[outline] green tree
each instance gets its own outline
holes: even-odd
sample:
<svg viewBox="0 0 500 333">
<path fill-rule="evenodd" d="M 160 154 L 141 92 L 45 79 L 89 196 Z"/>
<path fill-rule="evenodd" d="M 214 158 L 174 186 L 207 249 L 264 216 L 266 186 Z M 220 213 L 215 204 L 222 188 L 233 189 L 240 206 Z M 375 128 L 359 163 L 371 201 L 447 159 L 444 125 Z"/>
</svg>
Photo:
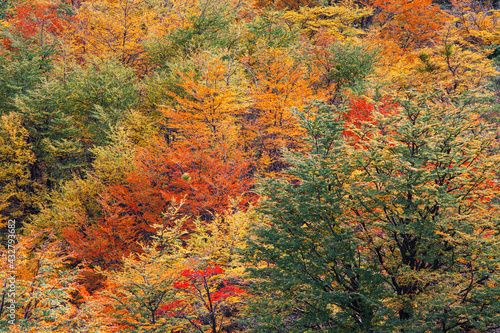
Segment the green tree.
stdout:
<svg viewBox="0 0 500 333">
<path fill-rule="evenodd" d="M 322 106 L 316 118 L 306 123 L 312 150 L 305 156 L 288 154 L 287 159 L 293 166 L 285 172 L 296 181 L 281 179 L 270 179 L 262 184 L 262 194 L 265 199 L 260 208 L 262 213 L 270 218 L 270 224 L 257 230 L 257 239 L 249 244 L 247 255 L 256 265 L 250 274 L 257 279 L 254 288 L 257 295 L 262 294 L 251 307 L 254 331 L 269 332 L 303 332 L 309 329 L 316 331 L 343 331 L 354 328 L 370 330 L 377 304 L 369 298 L 380 291 L 375 288 L 378 277 L 366 267 L 366 263 L 358 260 L 358 242 L 355 228 L 347 222 L 343 214 L 346 209 L 344 186 L 349 183 L 355 167 L 345 159 L 344 153 L 346 146 L 342 136 L 343 127 L 339 117 L 334 115 L 328 107 Z"/>
<path fill-rule="evenodd" d="M 10 0 L 5 0 L 1 2 L 0 3 L 0 20 L 4 20 L 6 18 L 10 8 L 12 7 L 12 4 Z"/>
<path fill-rule="evenodd" d="M 32 167 L 32 177 L 43 180 L 45 184 L 51 187 L 62 179 L 68 179 L 75 175 L 83 175 L 83 171 L 95 157 L 91 150 L 95 146 L 101 146 L 111 143 L 110 135 L 119 124 L 128 127 L 138 127 L 142 125 L 130 123 L 140 121 L 140 112 L 132 110 L 138 106 L 139 96 L 134 71 L 113 60 L 95 61 L 85 68 L 75 65 L 66 68 L 60 67 L 55 68 L 50 79 L 40 79 L 38 85 L 14 98 L 13 107 L 21 116 L 24 126 L 29 130 L 29 141 L 32 145 L 37 160 Z"/>
<path fill-rule="evenodd" d="M 444 100 L 433 101 L 432 96 L 408 94 L 406 99 L 396 102 L 386 98 L 372 104 L 361 98 L 353 98 L 346 110 L 323 111 L 314 119 L 304 123 L 309 133 L 311 150 L 301 155 L 289 155 L 289 161 L 293 166 L 288 172 L 293 181 L 269 180 L 262 185 L 263 201 L 262 213 L 270 218 L 270 225 L 257 231 L 257 240 L 251 243 L 247 256 L 256 265 L 251 274 L 258 279 L 255 285 L 257 295 L 262 295 L 253 307 L 254 332 L 344 332 L 348 330 L 362 332 L 456 332 L 472 328 L 483 329 L 500 324 L 498 229 L 499 216 L 498 189 L 496 173 L 500 165 L 494 129 L 478 116 L 477 108 Z"/>
<path fill-rule="evenodd" d="M 52 2 L 38 1 L 3 1 L 0 5 L 0 59 L 0 112 L 11 109 L 13 101 L 16 96 L 25 94 L 28 90 L 35 88 L 42 77 L 46 77 L 51 70 L 55 57 L 59 50 L 59 37 L 62 31 L 64 23 L 71 19 L 72 12 L 71 7 L 67 4 L 56 1 Z M 2 15 L 6 14 L 4 10 L 9 7 L 8 14 L 4 21 Z"/>
<path fill-rule="evenodd" d="M 232 49 L 237 42 L 239 33 L 233 29 L 232 22 L 236 19 L 238 7 L 242 5 L 241 3 L 235 5 L 227 1 L 196 1 L 188 7 L 184 5 L 173 4 L 171 10 L 165 14 L 165 19 L 172 21 L 171 30 L 167 36 L 159 36 L 147 42 L 146 46 L 150 62 L 159 67 L 169 67 L 169 62 L 181 59 L 186 59 L 195 54 L 203 50 L 218 48 L 225 49 Z"/>
<path fill-rule="evenodd" d="M 0 58 L 0 112 L 5 113 L 14 109 L 13 103 L 16 96 L 21 96 L 33 89 L 40 83 L 40 79 L 48 74 L 52 68 L 52 62 L 49 56 L 53 55 L 53 50 L 47 47 L 36 49 L 29 48 L 28 43 L 18 40 L 14 40 L 12 46 L 15 51 L 4 52 Z M 2 51 L 0 46 L 0 52 Z"/>
<path fill-rule="evenodd" d="M 63 111 L 60 106 L 64 102 L 61 98 L 64 94 L 58 81 L 52 80 L 43 82 L 39 88 L 28 92 L 26 95 L 16 97 L 15 105 L 23 120 L 24 126 L 28 129 L 29 135 L 28 142 L 31 143 L 37 160 L 30 168 L 32 178 L 42 180 L 48 188 L 52 188 L 62 179 L 71 177 L 71 174 L 79 174 L 85 163 L 82 147 L 79 141 L 80 133 L 72 118 Z"/>
<path fill-rule="evenodd" d="M 82 132 L 82 138 L 85 146 L 89 148 L 93 145 L 102 145 L 110 143 L 110 135 L 113 129 L 135 109 L 139 106 L 139 95 L 138 80 L 135 75 L 133 69 L 127 67 L 114 59 L 100 60 L 93 57 L 85 67 L 74 65 L 70 67 L 66 78 L 61 78 L 61 83 L 64 87 L 64 103 L 61 103 L 61 108 L 75 119 Z"/>
</svg>

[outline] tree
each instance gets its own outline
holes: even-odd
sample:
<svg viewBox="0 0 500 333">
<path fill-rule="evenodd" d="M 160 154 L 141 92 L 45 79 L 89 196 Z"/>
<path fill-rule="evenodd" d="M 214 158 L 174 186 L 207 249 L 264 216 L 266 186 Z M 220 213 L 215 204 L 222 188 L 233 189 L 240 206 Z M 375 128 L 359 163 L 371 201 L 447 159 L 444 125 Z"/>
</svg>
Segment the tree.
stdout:
<svg viewBox="0 0 500 333">
<path fill-rule="evenodd" d="M 271 49 L 260 52 L 253 57 L 248 57 L 242 59 L 252 79 L 251 84 L 248 88 L 248 94 L 252 103 L 246 112 L 242 130 L 247 147 L 254 150 L 257 160 L 257 167 L 260 172 L 269 173 L 278 172 L 284 168 L 284 164 L 281 158 L 281 152 L 283 148 L 294 149 L 301 147 L 301 139 L 303 132 L 292 109 L 296 108 L 300 109 L 311 99 L 315 97 L 314 85 L 316 78 L 313 73 L 308 73 L 305 67 L 298 60 L 286 55 L 284 49 Z"/>
<path fill-rule="evenodd" d="M 39 88 L 29 91 L 26 95 L 16 97 L 15 106 L 23 121 L 23 125 L 28 129 L 29 133 L 28 141 L 31 145 L 37 161 L 30 168 L 31 176 L 35 179 L 39 179 L 49 188 L 53 188 L 63 179 L 68 179 L 72 174 L 80 174 L 86 161 L 80 140 L 80 132 L 73 120 L 60 106 L 63 86 L 56 80 L 42 82 Z"/>
<path fill-rule="evenodd" d="M 166 118 L 165 125 L 178 133 L 187 140 L 211 139 L 219 145 L 236 148 L 239 142 L 239 127 L 237 123 L 238 118 L 243 114 L 246 105 L 244 97 L 233 85 L 231 81 L 235 71 L 231 63 L 225 63 L 213 55 L 206 53 L 193 57 L 194 67 L 187 72 L 177 71 L 178 79 L 178 92 L 170 92 L 169 96 L 173 99 L 172 106 L 161 111 Z"/>
<path fill-rule="evenodd" d="M 152 64 L 162 68 L 168 68 L 180 60 L 185 60 L 204 51 L 223 50 L 232 50 L 238 43 L 239 33 L 233 26 L 239 15 L 238 11 L 250 5 L 245 1 L 234 1 L 230 0 L 218 1 L 195 1 L 175 0 L 170 3 L 169 8 L 165 8 L 162 12 L 162 18 L 164 22 L 164 34 L 157 34 L 145 43 L 148 54 L 148 59 Z"/>
<path fill-rule="evenodd" d="M 0 332 L 66 332 L 71 321 L 71 317 L 76 309 L 70 302 L 70 293 L 73 289 L 75 278 L 75 271 L 65 268 L 67 258 L 64 254 L 61 242 L 55 239 L 49 230 L 44 230 L 45 241 L 40 242 L 41 232 L 24 236 L 15 232 L 14 237 L 15 258 L 11 264 L 2 260 L 2 272 L 0 276 L 2 283 L 0 309 Z M 14 308 L 15 316 L 13 321 L 10 315 L 12 313 L 9 307 Z M 12 246 L 2 248 L 2 252 L 6 253 Z M 19 232 L 19 225 L 15 225 L 15 231 Z"/>
<path fill-rule="evenodd" d="M 256 290 L 264 295 L 254 308 L 255 331 L 267 332 L 271 331 L 302 332 L 307 329 L 326 332 L 357 331 L 412 331 L 455 332 L 472 327 L 483 329 L 500 323 L 498 297 L 499 293 L 498 248 L 498 189 L 496 171 L 499 165 L 494 129 L 480 118 L 473 106 L 441 101 L 433 105 L 429 96 L 409 93 L 404 100 L 377 103 L 370 105 L 354 100 L 349 108 L 342 110 L 325 110 L 314 119 L 305 122 L 311 146 L 306 155 L 291 155 L 288 160 L 294 166 L 288 171 L 296 181 L 270 180 L 263 184 L 262 193 L 266 198 L 261 211 L 270 217 L 270 225 L 257 231 L 258 240 L 250 245 L 247 257 L 257 266 L 251 272 L 258 279 Z M 355 122 L 347 121 L 352 111 L 361 108 L 365 116 Z M 260 307 L 275 311 L 258 311 Z"/>
<path fill-rule="evenodd" d="M 159 16 L 156 10 L 158 6 L 150 2 L 135 0 L 90 0 L 82 3 L 76 12 L 76 16 L 73 22 L 66 27 L 64 39 L 66 44 L 69 48 L 70 55 L 76 60 L 82 62 L 89 56 L 104 59 L 115 58 L 127 66 L 143 71 L 147 70 L 147 65 L 144 60 L 144 50 L 143 43 L 155 29 L 159 22 Z"/>
<path fill-rule="evenodd" d="M 94 59 L 86 69 L 74 64 L 68 67 L 55 67 L 50 79 L 40 80 L 37 85 L 14 99 L 12 108 L 19 113 L 24 124 L 29 130 L 29 141 L 32 145 L 36 160 L 31 169 L 33 177 L 52 187 L 63 179 L 67 180 L 74 175 L 83 175 L 83 169 L 88 166 L 95 157 L 91 150 L 95 145 L 100 146 L 111 143 L 112 131 L 118 127 L 140 127 L 139 123 L 132 126 L 130 117 L 138 117 L 139 111 L 131 110 L 138 106 L 138 91 L 133 70 L 115 61 Z"/>
<path fill-rule="evenodd" d="M 450 11 L 454 18 L 455 26 L 457 30 L 455 35 L 460 35 L 465 43 L 469 46 L 476 47 L 482 47 L 494 44 L 494 45 L 498 44 L 498 32 L 499 28 L 498 23 L 498 19 L 500 15 L 500 11 L 494 6 L 494 2 L 482 4 L 474 1 L 466 0 L 451 0 L 452 7 Z"/>
<path fill-rule="evenodd" d="M 43 1 L 22 1 L 15 6 L 16 7 L 12 10 L 13 14 L 6 21 L 9 28 L 8 33 L 3 42 L 7 48 L 12 49 L 17 48 L 12 43 L 11 38 L 19 38 L 37 45 L 41 48 L 48 46 L 54 47 L 57 42 L 56 38 L 61 35 L 63 29 L 64 21 L 69 18 L 71 11 L 69 7 L 63 2 L 56 1 L 52 3 L 48 3 Z"/>
<path fill-rule="evenodd" d="M 322 91 L 327 103 L 337 105 L 341 103 L 344 96 L 344 92 L 348 90 L 360 93 L 366 88 L 368 79 L 375 69 L 375 65 L 379 57 L 376 51 L 365 45 L 360 45 L 346 41 L 340 42 L 329 34 L 320 31 L 314 38 L 311 44 L 304 46 L 304 57 L 317 72 L 318 80 L 316 83 L 318 89 Z"/>
<path fill-rule="evenodd" d="M 101 60 L 97 58 L 90 58 L 85 67 L 74 64 L 64 69 L 64 74 L 58 73 L 59 84 L 63 86 L 63 97 L 65 102 L 60 104 L 63 111 L 74 118 L 76 125 L 81 131 L 81 140 L 86 148 L 88 156 L 91 147 L 95 145 L 101 146 L 110 143 L 110 137 L 113 130 L 124 123 L 132 111 L 139 108 L 139 95 L 138 80 L 133 70 L 125 66 L 116 60 L 112 59 Z"/>
<path fill-rule="evenodd" d="M 204 269 L 194 270 L 190 269 L 184 270 L 181 274 L 183 279 L 179 280 L 174 283 L 174 288 L 178 289 L 180 295 L 179 299 L 169 302 L 161 307 L 159 311 L 160 315 L 182 319 L 187 322 L 186 326 L 199 332 L 206 332 L 207 330 L 212 333 L 233 332 L 237 329 L 237 325 L 231 323 L 230 317 L 233 315 L 229 306 L 231 302 L 238 298 L 238 295 L 246 292 L 242 289 L 229 283 L 224 280 L 220 281 L 220 276 L 225 272 L 217 265 L 211 264 Z"/>
<path fill-rule="evenodd" d="M 335 6 L 302 7 L 296 11 L 288 11 L 284 14 L 284 18 L 296 26 L 300 31 L 308 36 L 312 37 L 321 30 L 325 30 L 330 34 L 341 40 L 351 38 L 359 35 L 363 35 L 366 32 L 360 28 L 362 22 L 368 17 L 373 15 L 373 8 L 360 8 L 357 5 L 346 2 Z"/>
<path fill-rule="evenodd" d="M 244 266 L 240 261 L 241 256 L 236 247 L 243 247 L 249 231 L 251 214 L 240 211 L 228 212 L 209 221 L 196 221 L 196 232 L 186 236 L 184 225 L 186 219 L 177 220 L 173 226 L 155 226 L 155 235 L 150 243 L 141 243 L 141 252 L 123 258 L 123 265 L 117 270 L 96 270 L 106 277 L 103 288 L 92 294 L 84 286 L 80 286 L 80 294 L 83 302 L 75 320 L 79 331 L 96 331 L 101 328 L 106 332 L 114 331 L 155 332 L 167 332 L 194 329 L 189 320 L 200 327 L 206 327 L 210 318 L 215 319 L 220 328 L 231 331 L 242 328 L 242 312 L 245 293 L 239 292 L 242 285 L 247 285 L 243 275 Z M 204 289 L 201 294 L 193 295 L 191 286 Z M 212 307 L 205 308 L 201 303 L 212 300 Z M 199 284 L 205 279 L 207 290 Z"/>
<path fill-rule="evenodd" d="M 76 216 L 76 224 L 65 229 L 65 238 L 70 245 L 70 249 L 79 260 L 85 260 L 94 265 L 98 264 L 104 267 L 119 266 L 122 256 L 141 250 L 136 241 L 148 241 L 154 233 L 153 224 L 168 226 L 173 223 L 172 218 L 165 217 L 164 213 L 183 202 L 178 214 L 191 218 L 191 222 L 186 224 L 185 229 L 193 228 L 192 222 L 197 216 L 206 221 L 212 219 L 216 213 L 223 212 L 231 206 L 231 200 L 240 198 L 239 207 L 243 208 L 256 199 L 250 191 L 252 185 L 249 163 L 243 159 L 238 160 L 239 155 L 235 155 L 233 160 L 228 158 L 224 149 L 219 147 L 214 148 L 203 142 L 194 142 L 169 146 L 164 139 L 158 139 L 156 146 L 139 149 L 132 162 L 135 166 L 132 172 L 125 172 L 125 177 L 118 183 L 107 184 L 97 201 L 100 209 L 100 216 Z"/>
<path fill-rule="evenodd" d="M 112 133 L 113 142 L 106 146 L 96 147 L 92 150 L 95 158 L 92 164 L 92 169 L 86 171 L 85 177 L 77 177 L 65 182 L 59 187 L 51 191 L 40 206 L 40 212 L 32 217 L 30 223 L 25 225 L 26 229 L 37 233 L 41 230 L 50 230 L 65 243 L 64 248 L 68 253 L 73 250 L 65 238 L 67 230 L 77 230 L 83 233 L 88 225 L 95 225 L 104 218 L 104 213 L 99 201 L 102 193 L 106 192 L 108 186 L 119 183 L 125 178 L 127 173 L 134 168 L 133 163 L 137 148 L 132 139 L 132 134 L 127 130 L 123 129 Z M 91 294 L 98 290 L 103 288 L 103 276 L 94 272 L 91 264 L 87 261 L 88 265 L 83 264 L 78 277 L 79 283 Z M 78 254 L 87 253 L 93 250 L 90 245 L 95 245 L 99 254 L 102 246 L 99 242 L 82 243 L 86 240 L 81 237 L 80 241 L 86 251 L 76 252 Z M 77 260 L 88 257 L 81 255 L 76 258 L 74 253 L 71 257 L 73 266 L 82 263 Z M 101 239 L 106 239 L 106 235 L 101 234 Z M 120 257 L 113 259 L 118 261 Z M 79 240 L 75 239 L 77 245 Z"/>
<path fill-rule="evenodd" d="M 82 323 L 80 329 L 89 329 L 94 325 L 101 328 L 105 326 L 109 332 L 117 328 L 121 331 L 132 330 L 136 332 L 166 332 L 176 327 L 176 323 L 163 317 L 161 308 L 175 297 L 174 283 L 180 276 L 180 272 L 184 269 L 182 255 L 182 244 L 181 240 L 183 219 L 176 221 L 174 227 L 167 229 L 157 225 L 155 230 L 156 234 L 152 242 L 140 244 L 142 252 L 131 254 L 123 258 L 123 265 L 119 270 L 111 271 L 97 269 L 97 272 L 106 277 L 105 287 L 98 292 L 91 296 L 84 288 L 82 292 L 85 302 L 82 313 L 80 315 Z"/>
<path fill-rule="evenodd" d="M 286 159 L 293 166 L 284 172 L 295 178 L 294 183 L 280 179 L 270 179 L 263 184 L 261 193 L 264 199 L 259 210 L 270 219 L 267 225 L 256 230 L 257 239 L 250 243 L 246 252 L 248 259 L 255 265 L 250 270 L 255 283 L 252 287 L 253 294 L 260 295 L 250 307 L 250 316 L 253 320 L 253 330 L 264 332 L 301 332 L 309 330 L 319 332 L 354 330 L 358 324 L 358 331 L 370 331 L 376 304 L 367 296 L 373 291 L 377 276 L 371 273 L 357 257 L 358 247 L 355 230 L 342 215 L 346 208 L 343 187 L 347 186 L 355 170 L 352 164 L 344 156 L 344 144 L 341 133 L 343 128 L 339 115 L 335 116 L 328 106 L 323 106 L 315 119 L 308 122 L 306 126 L 310 144 L 308 154 L 302 158 L 300 154 Z"/>
<path fill-rule="evenodd" d="M 487 54 L 483 51 L 476 51 L 472 49 L 460 46 L 459 39 L 453 35 L 454 30 L 448 30 L 444 35 L 441 42 L 435 44 L 431 47 L 422 49 L 414 53 L 417 59 L 407 66 L 408 69 L 406 77 L 403 77 L 401 81 L 406 87 L 410 86 L 424 94 L 433 90 L 437 93 L 436 86 L 437 81 L 441 87 L 439 91 L 451 98 L 456 98 L 460 96 L 465 99 L 468 94 L 472 98 L 477 98 L 481 95 L 487 98 L 490 93 L 488 87 L 491 83 L 491 79 L 495 77 L 498 72 L 491 60 L 487 59 Z"/>
<path fill-rule="evenodd" d="M 448 14 L 430 0 L 417 0 L 413 1 L 407 0 L 390 1 L 378 0 L 368 1 L 368 5 L 376 10 L 376 14 L 375 21 L 379 27 L 379 34 L 381 39 L 389 39 L 402 49 L 410 49 L 425 46 L 433 39 L 438 37 L 438 33 L 450 18 Z"/>
<path fill-rule="evenodd" d="M 12 57 L 6 54 L 0 58 L 0 97 L 0 112 L 7 113 L 15 110 L 14 101 L 17 96 L 22 96 L 32 89 L 36 88 L 42 78 L 46 77 L 52 67 L 52 62 L 48 59 L 53 53 L 45 50 L 32 50 L 24 43 L 16 43 L 22 51 L 18 53 L 11 53 Z"/>
<path fill-rule="evenodd" d="M 8 15 L 9 11 L 11 10 L 12 6 L 13 5 L 11 1 L 3 1 L 0 5 L 0 21 L 4 20 Z"/>
<path fill-rule="evenodd" d="M 315 0 L 259 0 L 255 2 L 255 6 L 261 8 L 275 8 L 279 10 L 282 9 L 298 10 L 301 7 L 313 7 L 319 3 Z"/>
<path fill-rule="evenodd" d="M 57 52 L 58 38 L 62 31 L 64 22 L 70 19 L 70 12 L 67 6 L 62 3 L 50 4 L 43 2 L 22 1 L 13 8 L 12 13 L 5 21 L 5 27 L 0 33 L 0 52 L 2 56 L 0 60 L 0 95 L 4 98 L 0 99 L 0 112 L 13 110 L 12 104 L 16 96 L 21 96 L 38 85 L 41 78 L 46 77 L 52 68 L 54 57 Z"/>
<path fill-rule="evenodd" d="M 437 101 L 428 95 L 414 95 L 411 91 L 396 110 L 380 113 L 370 121 L 376 123 L 377 130 L 366 128 L 358 132 L 363 142 L 355 152 L 355 159 L 363 169 L 363 175 L 348 193 L 353 199 L 353 212 L 364 231 L 365 249 L 384 277 L 395 302 L 393 325 L 421 330 L 455 331 L 469 327 L 482 329 L 499 323 L 498 312 L 498 271 L 493 258 L 498 255 L 493 245 L 498 239 L 498 191 L 496 171 L 499 162 L 494 128 L 480 117 L 480 100 L 468 99 L 464 102 L 445 100 Z"/>
<path fill-rule="evenodd" d="M 28 131 L 21 124 L 20 118 L 14 114 L 0 116 L 0 189 L 0 224 L 3 230 L 8 219 L 15 219 L 21 224 L 26 217 L 37 211 L 37 197 L 34 193 L 36 189 L 41 190 L 31 181 L 30 166 L 34 163 L 35 158 L 30 146 L 27 141 Z"/>
</svg>

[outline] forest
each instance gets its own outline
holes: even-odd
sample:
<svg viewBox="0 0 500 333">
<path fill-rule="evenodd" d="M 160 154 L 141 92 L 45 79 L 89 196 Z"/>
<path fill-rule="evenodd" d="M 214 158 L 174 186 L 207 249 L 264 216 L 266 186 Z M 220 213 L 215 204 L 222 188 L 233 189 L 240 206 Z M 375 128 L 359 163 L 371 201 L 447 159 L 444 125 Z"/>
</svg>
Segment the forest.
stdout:
<svg viewBox="0 0 500 333">
<path fill-rule="evenodd" d="M 205 333 L 455 332 L 500 332 L 500 3 L 491 0 L 308 0 L 0 0 L 0 333 L 78 332 Z"/>
</svg>

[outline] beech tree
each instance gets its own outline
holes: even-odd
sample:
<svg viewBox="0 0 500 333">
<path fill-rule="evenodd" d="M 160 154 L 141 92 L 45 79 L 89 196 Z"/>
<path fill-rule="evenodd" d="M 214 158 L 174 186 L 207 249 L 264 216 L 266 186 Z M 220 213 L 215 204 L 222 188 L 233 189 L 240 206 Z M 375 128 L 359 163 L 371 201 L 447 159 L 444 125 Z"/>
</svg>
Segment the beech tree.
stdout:
<svg viewBox="0 0 500 333">
<path fill-rule="evenodd" d="M 52 68 L 54 58 L 57 52 L 58 38 L 61 34 L 64 22 L 70 19 L 70 9 L 62 3 L 54 4 L 48 4 L 44 2 L 32 1 L 20 1 L 11 10 L 11 14 L 1 23 L 0 38 L 0 97 L 0 112 L 13 109 L 13 101 L 16 96 L 22 96 L 28 91 L 36 87 L 42 77 L 46 77 Z M 3 5 L 11 2 L 2 2 Z"/>
<path fill-rule="evenodd" d="M 16 219 L 20 222 L 29 215 L 36 212 L 37 196 L 33 193 L 33 189 L 37 189 L 37 184 L 31 181 L 30 165 L 34 163 L 34 155 L 29 144 L 27 142 L 28 131 L 22 126 L 19 117 L 13 114 L 0 116 L 0 182 L 2 190 L 0 192 L 0 228 L 4 226 L 8 219 Z"/>
<path fill-rule="evenodd" d="M 367 7 L 362 8 L 352 3 L 346 2 L 335 6 L 302 7 L 296 11 L 288 11 L 284 14 L 284 18 L 292 23 L 303 33 L 311 36 L 323 29 L 324 30 L 341 40 L 354 37 L 358 35 L 362 35 L 366 32 L 360 28 L 362 21 L 373 14 L 373 9 Z"/>
<path fill-rule="evenodd" d="M 66 26 L 64 39 L 69 51 L 69 55 L 79 62 L 84 62 L 89 55 L 103 59 L 115 58 L 127 66 L 132 67 L 139 71 L 147 71 L 147 65 L 144 61 L 144 50 L 143 43 L 158 24 L 159 15 L 156 11 L 157 6 L 152 2 L 133 0 L 89 0 L 83 2 L 76 12 L 74 20 Z"/>
<path fill-rule="evenodd" d="M 179 299 L 169 302 L 161 307 L 159 311 L 160 315 L 180 319 L 186 321 L 187 327 L 200 332 L 220 333 L 226 331 L 235 331 L 237 326 L 225 317 L 232 317 L 231 311 L 228 307 L 232 299 L 237 298 L 239 294 L 245 293 L 245 291 L 239 287 L 230 284 L 225 280 L 221 280 L 220 276 L 224 273 L 223 269 L 217 265 L 212 264 L 203 269 L 194 270 L 190 269 L 184 270 L 181 274 L 182 278 L 174 283 L 174 286 L 180 295 Z"/>
<path fill-rule="evenodd" d="M 71 116 L 66 113 L 60 106 L 61 99 L 64 95 L 63 86 L 56 80 L 41 82 L 39 88 L 30 91 L 24 95 L 16 98 L 15 105 L 29 134 L 28 141 L 31 145 L 37 161 L 32 164 L 30 171 L 33 178 L 41 180 L 49 188 L 55 187 L 62 178 L 68 179 L 72 174 L 80 174 L 85 163 L 84 154 L 80 139 L 81 132 Z"/>
<path fill-rule="evenodd" d="M 96 270 L 107 278 L 102 289 L 93 294 L 84 286 L 80 286 L 80 295 L 84 301 L 75 321 L 79 331 L 95 331 L 101 329 L 105 332 L 111 331 L 162 332 L 204 330 L 210 327 L 210 332 L 236 332 L 244 328 L 242 315 L 246 293 L 241 291 L 248 282 L 244 280 L 244 266 L 237 248 L 244 246 L 250 227 L 249 219 L 251 214 L 241 211 L 230 210 L 211 221 L 196 220 L 196 232 L 186 237 L 184 225 L 186 217 L 175 221 L 174 225 L 167 226 L 155 225 L 155 234 L 151 242 L 141 244 L 141 252 L 132 254 L 123 258 L 123 266 L 116 270 Z M 172 218 L 176 217 L 179 206 L 166 213 Z"/>
<path fill-rule="evenodd" d="M 404 49 L 426 46 L 433 38 L 437 38 L 439 30 L 452 18 L 436 4 L 429 0 L 421 0 L 411 1 L 405 0 L 393 1 L 373 0 L 368 2 L 368 5 L 376 10 L 375 22 L 379 25 L 379 33 L 382 38 L 394 41 L 396 45 Z"/>
<path fill-rule="evenodd" d="M 66 228 L 64 237 L 70 245 L 70 249 L 79 260 L 85 260 L 94 265 L 98 264 L 103 267 L 120 266 L 121 257 L 140 250 L 139 241 L 148 241 L 154 233 L 153 224 L 168 226 L 173 224 L 173 220 L 163 216 L 172 207 L 184 203 L 178 213 L 189 218 L 191 223 L 186 223 L 185 229 L 190 230 L 193 226 L 193 221 L 198 217 L 206 221 L 229 208 L 233 199 L 240 198 L 239 207 L 243 208 L 256 199 L 250 191 L 251 184 L 249 163 L 243 159 L 238 160 L 238 155 L 229 160 L 223 148 L 213 148 L 203 141 L 169 146 L 164 139 L 158 139 L 156 145 L 139 150 L 132 161 L 135 165 L 132 171 L 127 171 L 120 183 L 107 184 L 97 201 L 100 209 L 100 216 L 76 216 L 77 223 Z"/>
<path fill-rule="evenodd" d="M 193 68 L 186 73 L 177 70 L 178 82 L 177 92 L 166 92 L 173 100 L 170 106 L 161 111 L 166 118 L 165 124 L 168 128 L 174 130 L 186 140 L 198 140 L 202 138 L 209 138 L 221 146 L 237 146 L 239 139 L 238 133 L 241 127 L 237 124 L 237 119 L 244 111 L 246 105 L 244 96 L 232 84 L 231 79 L 236 70 L 230 62 L 222 62 L 218 57 L 211 54 L 201 54 L 192 58 Z"/>
<path fill-rule="evenodd" d="M 0 332 L 67 332 L 71 322 L 71 317 L 76 309 L 70 302 L 70 294 L 73 289 L 75 278 L 74 270 L 65 269 L 67 258 L 63 250 L 61 241 L 56 239 L 50 230 L 43 230 L 45 240 L 41 241 L 41 232 L 25 235 L 17 234 L 15 239 L 16 257 L 12 266 L 4 260 L 0 263 L 2 270 L 0 274 L 1 287 L 0 288 Z M 15 321 L 7 314 L 11 313 L 7 306 L 8 299 L 15 300 Z M 0 250 L 4 259 L 9 248 L 1 246 Z M 15 284 L 14 289 L 11 284 Z"/>
<path fill-rule="evenodd" d="M 309 329 L 319 332 L 368 331 L 456 332 L 472 328 L 484 330 L 500 323 L 498 247 L 499 235 L 499 214 L 497 172 L 500 162 L 494 128 L 483 121 L 472 105 L 448 102 L 432 103 L 432 96 L 409 93 L 406 99 L 395 101 L 386 98 L 374 103 L 356 99 L 344 110 L 324 110 L 315 119 L 305 122 L 311 146 L 307 153 L 288 156 L 293 167 L 287 171 L 295 180 L 291 183 L 284 180 L 270 180 L 264 183 L 262 213 L 269 217 L 271 223 L 257 232 L 259 240 L 250 246 L 247 257 L 258 266 L 251 272 L 257 280 L 256 291 L 263 294 L 254 308 L 255 332 L 303 332 Z"/>
<path fill-rule="evenodd" d="M 252 78 L 251 84 L 248 88 L 248 94 L 252 102 L 246 113 L 242 129 L 242 134 L 247 145 L 255 151 L 257 162 L 257 167 L 260 172 L 271 174 L 279 171 L 285 167 L 281 157 L 282 148 L 295 149 L 301 147 L 301 137 L 303 133 L 292 108 L 302 108 L 308 100 L 314 98 L 315 92 L 313 86 L 316 80 L 315 75 L 308 75 L 305 66 L 291 56 L 285 54 L 285 49 L 271 49 L 259 53 L 254 56 L 242 59 Z"/>
</svg>

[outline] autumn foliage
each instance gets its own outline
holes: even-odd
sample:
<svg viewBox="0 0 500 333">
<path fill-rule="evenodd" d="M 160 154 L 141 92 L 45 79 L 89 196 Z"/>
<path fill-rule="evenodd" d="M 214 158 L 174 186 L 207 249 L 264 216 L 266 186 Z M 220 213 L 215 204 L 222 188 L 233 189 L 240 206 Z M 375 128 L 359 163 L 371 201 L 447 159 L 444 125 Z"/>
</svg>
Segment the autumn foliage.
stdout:
<svg viewBox="0 0 500 333">
<path fill-rule="evenodd" d="M 381 37 L 393 40 L 397 45 L 403 49 L 426 46 L 432 39 L 439 38 L 438 32 L 444 27 L 446 22 L 452 18 L 436 4 L 431 0 L 396 1 L 374 0 L 367 2 L 367 5 L 374 8 L 377 11 L 376 20 L 380 27 L 380 31 Z"/>
<path fill-rule="evenodd" d="M 237 297 L 245 293 L 243 289 L 237 286 L 229 284 L 227 280 L 220 280 L 219 276 L 223 274 L 224 270 L 220 267 L 212 264 L 207 266 L 206 269 L 193 270 L 189 269 L 185 270 L 181 273 L 182 279 L 178 281 L 174 282 L 174 286 L 178 291 L 179 299 L 167 303 L 159 309 L 159 315 L 177 318 L 185 321 L 187 327 L 201 331 L 208 329 L 209 332 L 214 333 L 222 332 L 230 327 L 231 316 L 235 315 L 231 312 L 238 310 L 231 308 L 231 300 L 234 302 Z"/>
<path fill-rule="evenodd" d="M 55 43 L 57 37 L 62 35 L 66 21 L 70 19 L 69 15 L 65 11 L 64 2 L 55 3 L 37 2 L 21 2 L 13 9 L 13 15 L 10 15 L 6 21 L 10 34 L 20 37 L 25 40 L 31 40 L 41 47 Z M 3 43 L 8 49 L 13 47 L 11 38 L 7 37 L 3 39 Z"/>
<path fill-rule="evenodd" d="M 154 225 L 173 226 L 173 217 L 185 216 L 192 220 L 198 217 L 204 220 L 208 220 L 232 207 L 235 201 L 239 209 L 244 209 L 257 198 L 251 191 L 251 182 L 250 163 L 241 158 L 228 159 L 226 151 L 221 147 L 214 148 L 203 142 L 182 143 L 169 146 L 164 139 L 158 139 L 153 146 L 141 149 L 134 158 L 135 167 L 133 172 L 128 173 L 120 184 L 112 184 L 106 188 L 98 200 L 101 207 L 103 216 L 96 219 L 89 217 L 83 217 L 78 227 L 66 229 L 65 236 L 77 258 L 99 264 L 118 264 L 123 256 L 135 251 L 141 251 L 137 241 L 147 241 L 154 232 Z M 165 218 L 165 214 L 180 206 L 175 216 Z M 193 226 L 190 222 L 184 227 L 188 230 Z"/>
<path fill-rule="evenodd" d="M 369 0 L 365 1 L 267 0 L 5 0 L 0 1 L 0 310 L 0 332 L 171 332 L 225 333 L 248 332 L 305 333 L 316 332 L 492 332 L 500 329 L 500 176 L 499 114 L 500 12 L 495 1 Z M 17 303 L 15 310 L 5 308 L 7 303 Z M 16 278 L 15 296 L 9 289 Z"/>
</svg>

